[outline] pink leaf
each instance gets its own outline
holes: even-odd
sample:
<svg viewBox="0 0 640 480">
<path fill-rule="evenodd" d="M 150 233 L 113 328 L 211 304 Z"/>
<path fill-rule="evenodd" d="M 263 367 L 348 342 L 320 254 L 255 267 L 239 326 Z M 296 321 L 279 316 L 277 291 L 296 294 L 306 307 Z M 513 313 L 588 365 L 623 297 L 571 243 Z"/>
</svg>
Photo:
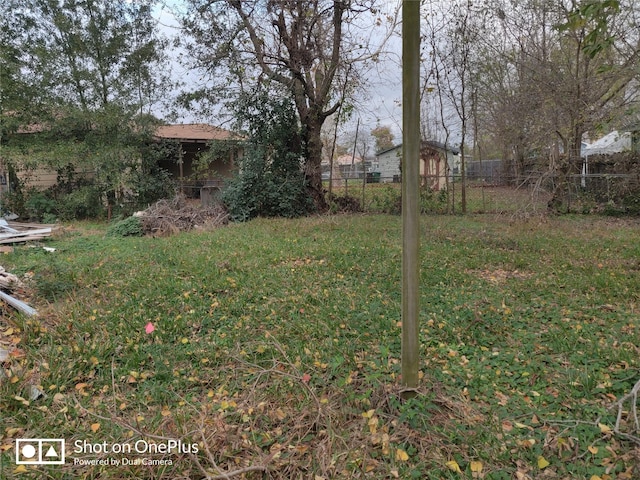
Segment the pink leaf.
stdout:
<svg viewBox="0 0 640 480">
<path fill-rule="evenodd" d="M 311 377 L 311 375 L 307 373 L 305 373 L 302 377 L 302 382 L 306 384 L 307 383 L 310 381 Z"/>
<path fill-rule="evenodd" d="M 147 334 L 151 334 L 155 329 L 154 325 L 150 322 L 148 322 L 145 327 L 145 331 Z"/>
</svg>

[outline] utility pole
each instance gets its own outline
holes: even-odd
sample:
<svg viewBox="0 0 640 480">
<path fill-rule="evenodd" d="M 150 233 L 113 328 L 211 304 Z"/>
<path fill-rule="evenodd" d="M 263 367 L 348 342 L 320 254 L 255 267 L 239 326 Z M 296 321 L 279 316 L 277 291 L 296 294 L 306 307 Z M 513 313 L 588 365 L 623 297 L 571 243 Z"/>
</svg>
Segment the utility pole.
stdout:
<svg viewBox="0 0 640 480">
<path fill-rule="evenodd" d="M 406 389 L 404 396 L 409 397 L 416 393 L 412 390 L 418 387 L 419 357 L 419 233 L 420 212 L 419 205 L 420 113 L 420 0 L 403 0 L 402 29 L 402 79 L 403 93 L 402 100 L 403 122 L 402 173 L 402 352 L 401 363 L 402 383 Z"/>
</svg>

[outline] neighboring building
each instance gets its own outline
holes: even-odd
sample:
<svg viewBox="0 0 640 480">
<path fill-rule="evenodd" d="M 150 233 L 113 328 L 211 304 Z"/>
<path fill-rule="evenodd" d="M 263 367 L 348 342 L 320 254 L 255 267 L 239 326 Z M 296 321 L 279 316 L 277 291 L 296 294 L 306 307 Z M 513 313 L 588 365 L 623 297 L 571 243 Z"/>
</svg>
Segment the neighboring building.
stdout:
<svg viewBox="0 0 640 480">
<path fill-rule="evenodd" d="M 435 141 L 421 141 L 420 166 L 421 185 L 427 186 L 436 191 L 446 188 L 447 182 L 452 173 L 458 168 L 459 160 L 459 150 Z M 402 145 L 398 145 L 389 149 L 381 151 L 376 154 L 381 179 L 382 182 L 399 182 L 401 178 L 401 170 L 400 166 L 402 153 Z"/>
<path fill-rule="evenodd" d="M 581 155 L 584 158 L 595 155 L 603 155 L 622 152 L 631 150 L 632 144 L 632 136 L 631 132 L 623 132 L 613 131 L 596 141 L 582 148 Z"/>
<path fill-rule="evenodd" d="M 638 161 L 632 158 L 630 163 L 627 161 L 621 161 L 620 155 L 629 154 L 640 151 L 638 143 L 639 137 L 638 127 L 630 127 L 628 131 L 623 132 L 613 131 L 592 143 L 582 150 L 581 187 L 587 187 L 587 179 L 590 177 L 597 177 L 603 175 L 626 175 L 630 173 L 628 167 Z"/>
<path fill-rule="evenodd" d="M 220 186 L 225 179 L 231 176 L 236 165 L 236 161 L 242 153 L 237 143 L 241 137 L 225 129 L 205 124 L 184 124 L 180 125 L 169 125 L 157 127 L 154 135 L 156 139 L 178 141 L 180 145 L 177 158 L 168 158 L 164 161 L 160 162 L 160 166 L 171 173 L 183 187 Z M 212 152 L 212 157 L 207 159 L 207 166 L 198 165 L 199 157 L 208 152 Z M 221 147 L 212 151 L 211 147 L 217 141 Z"/>
<path fill-rule="evenodd" d="M 380 174 L 381 182 L 387 183 L 390 182 L 399 182 L 401 177 L 401 169 L 402 145 L 398 145 L 376 153 L 376 157 L 378 165 L 378 170 Z"/>
<path fill-rule="evenodd" d="M 345 179 L 358 178 L 362 178 L 363 170 L 363 166 L 362 159 L 358 156 L 354 156 L 350 154 L 345 154 L 334 159 L 334 172 L 338 169 L 341 178 Z"/>
<path fill-rule="evenodd" d="M 159 162 L 159 166 L 171 173 L 181 186 L 219 186 L 225 178 L 231 175 L 241 151 L 237 143 L 241 137 L 227 130 L 206 124 L 188 124 L 184 125 L 167 125 L 156 127 L 154 138 L 158 141 L 167 140 L 180 142 L 176 158 L 169 158 Z M 58 172 L 53 168 L 42 167 L 38 165 L 31 166 L 26 164 L 16 167 L 16 175 L 26 186 L 41 189 L 45 189 L 56 184 L 58 180 Z M 198 168 L 198 161 L 199 156 L 211 150 L 211 144 L 220 141 L 222 145 L 211 158 L 207 158 L 208 165 Z M 5 163 L 0 156 L 0 192 L 6 191 L 8 186 L 8 175 Z M 15 135 L 20 136 L 38 134 L 43 131 L 43 126 L 33 125 L 18 131 Z M 75 174 L 79 176 L 91 177 L 94 172 L 76 169 Z"/>
</svg>

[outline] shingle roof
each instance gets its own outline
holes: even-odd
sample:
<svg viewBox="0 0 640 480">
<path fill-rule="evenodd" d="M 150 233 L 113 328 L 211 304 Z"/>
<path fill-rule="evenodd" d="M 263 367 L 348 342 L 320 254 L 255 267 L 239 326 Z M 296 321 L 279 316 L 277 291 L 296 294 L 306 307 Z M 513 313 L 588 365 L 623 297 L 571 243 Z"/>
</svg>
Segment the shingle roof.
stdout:
<svg viewBox="0 0 640 480">
<path fill-rule="evenodd" d="M 218 140 L 230 140 L 240 138 L 235 134 L 227 130 L 207 124 L 181 124 L 177 125 L 168 125 L 156 127 L 155 136 L 159 138 L 188 140 L 195 141 L 199 140 L 203 141 Z"/>
</svg>

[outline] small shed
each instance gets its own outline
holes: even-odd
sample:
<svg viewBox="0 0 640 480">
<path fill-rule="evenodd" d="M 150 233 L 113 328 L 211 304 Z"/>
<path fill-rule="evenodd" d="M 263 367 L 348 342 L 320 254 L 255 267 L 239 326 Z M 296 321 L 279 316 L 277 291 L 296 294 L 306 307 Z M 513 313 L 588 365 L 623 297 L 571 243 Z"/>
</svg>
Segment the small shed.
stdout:
<svg viewBox="0 0 640 480">
<path fill-rule="evenodd" d="M 421 146 L 420 173 L 422 185 L 426 186 L 435 191 L 440 191 L 446 188 L 450 174 L 458 168 L 459 160 L 459 150 L 436 141 L 422 141 Z"/>
<path fill-rule="evenodd" d="M 422 141 L 420 153 L 420 173 L 422 185 L 437 191 L 446 188 L 448 178 L 452 171 L 457 166 L 458 160 L 459 150 L 436 141 Z M 401 144 L 379 152 L 376 155 L 382 182 L 400 181 L 401 173 L 400 167 L 402 154 L 402 146 Z"/>
<path fill-rule="evenodd" d="M 238 135 L 226 129 L 206 124 L 178 124 L 157 126 L 154 137 L 159 140 L 171 140 L 179 142 L 178 158 L 168 158 L 160 162 L 160 166 L 172 174 L 179 182 L 183 188 L 194 187 L 218 187 L 223 183 L 224 179 L 230 177 L 236 166 L 236 162 L 242 152 L 239 142 L 242 138 Z M 199 163 L 205 153 L 211 153 L 210 158 L 206 158 L 206 166 Z"/>
</svg>

